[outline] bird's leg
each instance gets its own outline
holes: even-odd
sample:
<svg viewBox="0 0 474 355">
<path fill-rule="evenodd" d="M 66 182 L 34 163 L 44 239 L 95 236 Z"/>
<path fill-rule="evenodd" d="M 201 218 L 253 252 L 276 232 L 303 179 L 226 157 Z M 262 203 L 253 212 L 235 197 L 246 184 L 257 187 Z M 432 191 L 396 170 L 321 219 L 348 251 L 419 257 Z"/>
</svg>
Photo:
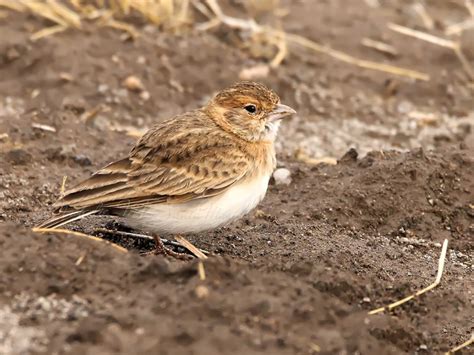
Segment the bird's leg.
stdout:
<svg viewBox="0 0 474 355">
<path fill-rule="evenodd" d="M 162 255 L 174 257 L 174 258 L 182 260 L 190 260 L 194 259 L 194 257 L 186 253 L 182 253 L 176 252 L 170 248 L 167 248 L 163 243 L 160 237 L 158 236 L 154 236 L 155 244 L 156 244 L 155 249 L 152 254 L 158 255 Z"/>
</svg>

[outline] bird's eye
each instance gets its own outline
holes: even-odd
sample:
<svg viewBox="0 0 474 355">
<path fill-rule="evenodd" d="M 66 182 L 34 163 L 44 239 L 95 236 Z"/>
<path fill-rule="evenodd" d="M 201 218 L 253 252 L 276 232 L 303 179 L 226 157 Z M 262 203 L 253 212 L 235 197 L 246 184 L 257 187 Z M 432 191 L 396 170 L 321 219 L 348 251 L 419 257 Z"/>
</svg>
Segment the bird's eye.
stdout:
<svg viewBox="0 0 474 355">
<path fill-rule="evenodd" d="M 252 114 L 256 113 L 257 109 L 255 105 L 253 104 L 249 104 L 245 106 L 244 105 L 244 109 L 248 112 Z"/>
</svg>

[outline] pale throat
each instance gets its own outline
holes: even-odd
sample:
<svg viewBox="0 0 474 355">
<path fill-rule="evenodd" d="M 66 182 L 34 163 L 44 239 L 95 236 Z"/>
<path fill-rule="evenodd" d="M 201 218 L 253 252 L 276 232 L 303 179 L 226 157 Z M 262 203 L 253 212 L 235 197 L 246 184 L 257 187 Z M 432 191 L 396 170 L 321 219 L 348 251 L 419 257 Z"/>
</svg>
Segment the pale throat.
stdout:
<svg viewBox="0 0 474 355">
<path fill-rule="evenodd" d="M 270 121 L 265 124 L 265 127 L 263 132 L 262 133 L 262 140 L 274 142 L 276 139 L 281 122 L 281 120 L 276 120 L 274 121 Z"/>
</svg>

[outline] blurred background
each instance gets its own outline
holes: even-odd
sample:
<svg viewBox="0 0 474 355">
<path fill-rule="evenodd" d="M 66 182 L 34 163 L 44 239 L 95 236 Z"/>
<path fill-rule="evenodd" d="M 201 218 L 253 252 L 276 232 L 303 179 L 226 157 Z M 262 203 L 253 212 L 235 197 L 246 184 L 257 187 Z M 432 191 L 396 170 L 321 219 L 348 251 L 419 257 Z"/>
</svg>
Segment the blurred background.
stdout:
<svg viewBox="0 0 474 355">
<path fill-rule="evenodd" d="M 80 152 L 81 146 L 109 131 L 118 131 L 133 138 L 124 140 L 130 144 L 154 123 L 203 104 L 216 91 L 240 79 L 263 81 L 274 88 L 284 101 L 298 110 L 298 115 L 283 127 L 278 145 L 279 153 L 311 163 L 333 162 L 352 146 L 362 154 L 371 150 L 390 149 L 405 150 L 420 146 L 428 148 L 469 140 L 474 122 L 473 104 L 474 8 L 471 1 L 457 0 L 408 1 L 374 0 L 320 0 L 316 1 L 240 0 L 229 1 L 197 0 L 52 0 L 44 1 L 0 0 L 0 103 L 1 133 L 6 134 L 11 124 L 25 133 L 34 123 L 37 134 L 43 124 L 61 132 L 57 139 L 65 138 L 71 145 L 63 149 Z"/>
</svg>

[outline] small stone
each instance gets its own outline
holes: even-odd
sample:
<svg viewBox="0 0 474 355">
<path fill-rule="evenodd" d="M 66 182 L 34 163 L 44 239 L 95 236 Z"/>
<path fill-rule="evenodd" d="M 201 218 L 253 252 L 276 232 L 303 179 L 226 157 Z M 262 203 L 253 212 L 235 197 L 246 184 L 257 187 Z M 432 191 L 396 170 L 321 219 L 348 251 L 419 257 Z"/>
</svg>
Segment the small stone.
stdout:
<svg viewBox="0 0 474 355">
<path fill-rule="evenodd" d="M 368 297 L 364 297 L 362 301 L 365 303 L 371 303 L 371 299 Z"/>
<path fill-rule="evenodd" d="M 40 95 L 41 91 L 38 89 L 33 89 L 31 93 L 31 98 L 34 99 Z"/>
<path fill-rule="evenodd" d="M 407 101 L 402 101 L 398 104 L 397 109 L 397 111 L 402 114 L 406 114 L 411 111 L 413 110 L 413 104 Z"/>
<path fill-rule="evenodd" d="M 209 290 L 206 286 L 202 285 L 198 285 L 195 290 L 195 294 L 197 298 L 202 299 L 207 298 L 209 295 Z"/>
<path fill-rule="evenodd" d="M 422 343 L 419 347 L 419 350 L 422 350 L 427 351 L 428 349 L 427 345 L 423 344 Z"/>
<path fill-rule="evenodd" d="M 88 166 L 92 165 L 92 163 L 90 159 L 86 156 L 82 154 L 77 155 L 73 156 L 73 160 L 77 163 L 82 166 Z"/>
<path fill-rule="evenodd" d="M 131 91 L 140 92 L 144 90 L 144 86 L 141 80 L 137 76 L 131 75 L 132 76 L 128 76 L 123 82 L 123 86 L 129 90 Z"/>
<path fill-rule="evenodd" d="M 98 84 L 97 91 L 102 94 L 103 94 L 107 92 L 108 90 L 109 92 L 109 86 L 106 84 L 100 84 L 99 86 Z"/>
<path fill-rule="evenodd" d="M 66 82 L 70 82 L 74 81 L 74 78 L 72 74 L 67 72 L 63 72 L 59 73 L 59 78 L 64 81 Z"/>
<path fill-rule="evenodd" d="M 284 168 L 279 168 L 274 171 L 273 176 L 276 185 L 284 184 L 285 185 L 289 185 L 291 182 L 291 173 L 288 169 Z"/>
<path fill-rule="evenodd" d="M 147 101 L 149 100 L 151 96 L 149 92 L 145 90 L 143 91 L 139 94 L 139 96 L 143 101 Z"/>
</svg>

